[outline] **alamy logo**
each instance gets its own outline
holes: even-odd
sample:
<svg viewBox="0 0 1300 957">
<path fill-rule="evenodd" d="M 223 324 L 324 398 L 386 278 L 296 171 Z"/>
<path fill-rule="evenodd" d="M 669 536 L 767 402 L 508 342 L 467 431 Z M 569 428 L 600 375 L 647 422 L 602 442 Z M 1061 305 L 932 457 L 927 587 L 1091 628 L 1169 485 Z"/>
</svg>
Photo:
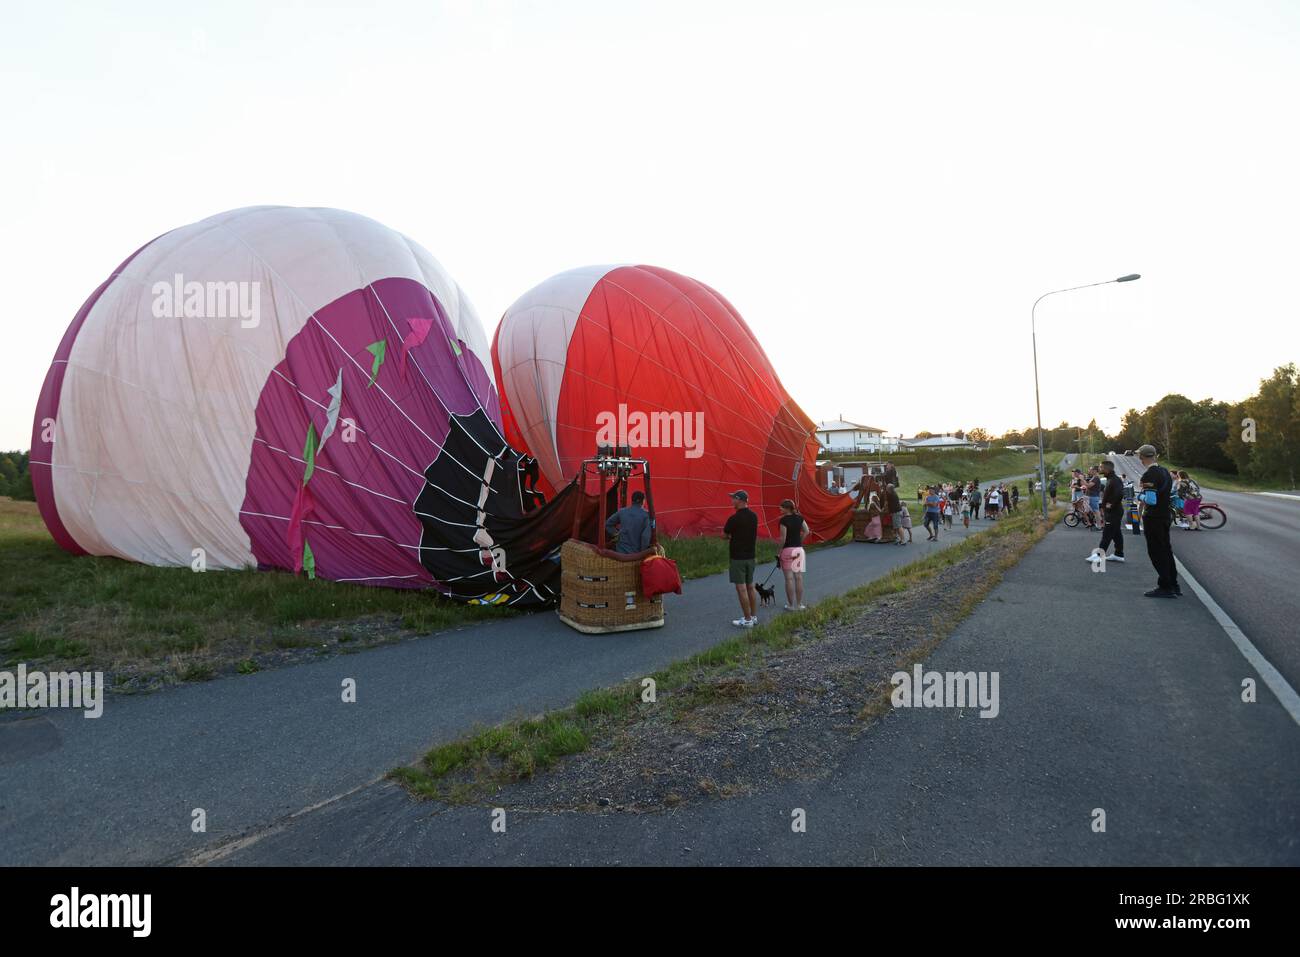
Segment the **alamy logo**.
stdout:
<svg viewBox="0 0 1300 957">
<path fill-rule="evenodd" d="M 55 894 L 51 899 L 50 925 L 55 928 L 131 928 L 134 938 L 149 937 L 151 930 L 151 894 L 81 894 L 78 887 L 72 886 L 70 894 Z"/>
<path fill-rule="evenodd" d="M 28 671 L 25 664 L 19 664 L 16 672 L 0 671 L 0 710 L 8 708 L 61 708 L 84 709 L 84 718 L 99 718 L 103 711 L 103 691 L 104 677 L 102 672 L 54 672 Z"/>
<path fill-rule="evenodd" d="M 980 707 L 980 718 L 995 718 L 999 712 L 999 672 L 925 672 L 918 662 L 911 673 L 900 671 L 891 676 L 891 684 L 896 686 L 890 696 L 894 708 L 949 708 Z"/>
<path fill-rule="evenodd" d="M 616 411 L 601 411 L 596 415 L 597 444 L 616 447 L 625 446 L 634 450 L 638 448 L 681 448 L 685 450 L 685 457 L 689 459 L 700 458 L 704 453 L 704 412 L 698 411 L 693 413 L 676 411 L 646 413 L 641 411 L 628 412 L 626 403 L 620 403 Z"/>
<path fill-rule="evenodd" d="M 242 328 L 256 328 L 260 323 L 260 281 L 186 282 L 182 274 L 175 274 L 172 283 L 163 281 L 155 282 L 151 288 L 153 294 L 152 313 L 155 318 L 184 318 L 239 319 Z"/>
</svg>

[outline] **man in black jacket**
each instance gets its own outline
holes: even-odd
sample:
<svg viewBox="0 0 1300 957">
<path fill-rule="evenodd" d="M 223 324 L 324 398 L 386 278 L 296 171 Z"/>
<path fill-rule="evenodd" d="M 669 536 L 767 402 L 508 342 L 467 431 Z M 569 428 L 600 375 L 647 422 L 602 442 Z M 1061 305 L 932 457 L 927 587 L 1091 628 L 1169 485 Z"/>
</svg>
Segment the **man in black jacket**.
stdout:
<svg viewBox="0 0 1300 957">
<path fill-rule="evenodd" d="M 1173 485 L 1170 473 L 1156 462 L 1157 454 L 1155 447 L 1147 443 L 1136 451 L 1145 471 L 1138 482 L 1142 491 L 1155 491 L 1155 503 L 1146 505 L 1141 519 L 1149 557 L 1158 575 L 1157 587 L 1144 593 L 1145 597 L 1170 598 L 1181 596 L 1170 538 L 1172 521 L 1171 494 Z"/>
<path fill-rule="evenodd" d="M 1122 529 L 1124 513 L 1123 485 L 1115 471 L 1113 462 L 1108 459 L 1101 462 L 1103 488 L 1100 505 L 1103 521 L 1103 533 L 1098 547 L 1104 556 L 1112 542 L 1114 546 L 1114 554 L 1106 557 L 1106 561 L 1121 563 L 1125 562 Z M 1092 561 L 1092 554 L 1087 557 Z"/>
</svg>

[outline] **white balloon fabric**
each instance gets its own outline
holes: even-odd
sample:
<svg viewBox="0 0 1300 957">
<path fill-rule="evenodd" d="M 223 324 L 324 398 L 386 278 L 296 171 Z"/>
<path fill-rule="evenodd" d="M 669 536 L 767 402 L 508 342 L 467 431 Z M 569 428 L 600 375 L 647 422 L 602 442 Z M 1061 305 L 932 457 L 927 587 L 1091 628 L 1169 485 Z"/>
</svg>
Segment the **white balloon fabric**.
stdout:
<svg viewBox="0 0 1300 957">
<path fill-rule="evenodd" d="M 504 443 L 486 336 L 469 301 L 436 260 L 409 238 L 364 216 L 333 209 L 254 207 L 227 212 L 166 233 L 134 253 L 89 297 L 63 338 L 40 395 L 33 432 L 32 471 L 42 515 L 55 538 L 68 550 L 159 565 L 300 568 L 336 580 L 443 589 L 468 600 L 543 599 L 492 550 L 491 519 L 515 521 L 530 504 L 518 484 L 527 464 Z"/>
</svg>

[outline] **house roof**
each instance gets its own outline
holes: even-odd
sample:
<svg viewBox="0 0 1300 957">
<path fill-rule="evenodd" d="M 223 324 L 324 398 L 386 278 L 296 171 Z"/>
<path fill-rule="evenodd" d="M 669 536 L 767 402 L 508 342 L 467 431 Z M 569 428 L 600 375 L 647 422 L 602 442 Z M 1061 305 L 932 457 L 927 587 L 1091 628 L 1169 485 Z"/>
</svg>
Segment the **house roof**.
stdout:
<svg viewBox="0 0 1300 957">
<path fill-rule="evenodd" d="M 966 439 L 960 439 L 953 436 L 936 436 L 926 439 L 904 439 L 900 444 L 912 447 L 941 447 L 972 446 L 977 444 Z"/>
<path fill-rule="evenodd" d="M 816 429 L 818 431 L 830 432 L 837 431 L 864 431 L 875 432 L 883 434 L 884 430 L 877 427 L 861 424 L 843 420 L 833 420 L 830 421 L 818 423 Z"/>
</svg>

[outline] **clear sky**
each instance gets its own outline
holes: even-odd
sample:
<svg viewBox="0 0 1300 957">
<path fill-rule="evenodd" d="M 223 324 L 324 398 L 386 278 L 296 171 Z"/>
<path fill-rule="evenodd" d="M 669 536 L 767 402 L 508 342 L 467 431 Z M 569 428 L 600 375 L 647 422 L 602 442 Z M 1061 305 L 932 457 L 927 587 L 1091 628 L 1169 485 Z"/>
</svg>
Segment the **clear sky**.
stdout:
<svg viewBox="0 0 1300 957">
<path fill-rule="evenodd" d="M 0 242 L 6 291 L 0 370 L 0 448 L 27 448 L 36 396 L 59 339 L 80 303 L 123 257 L 159 233 L 227 209 L 256 204 L 332 206 L 363 213 L 411 235 L 439 259 L 473 299 L 489 335 L 513 299 L 554 272 L 593 262 L 643 262 L 671 268 L 715 286 L 747 317 L 789 391 L 815 420 L 844 416 L 894 432 L 1020 427 L 1034 420 L 1029 311 L 1041 292 L 1140 271 L 1143 280 L 1049 298 L 1038 309 L 1044 421 L 1119 422 L 1108 406 L 1144 406 L 1170 391 L 1229 399 L 1247 396 L 1277 363 L 1300 359 L 1300 2 L 1270 2 L 753 2 L 367 2 L 76 2 L 5 3 L 0 22 Z"/>
</svg>

